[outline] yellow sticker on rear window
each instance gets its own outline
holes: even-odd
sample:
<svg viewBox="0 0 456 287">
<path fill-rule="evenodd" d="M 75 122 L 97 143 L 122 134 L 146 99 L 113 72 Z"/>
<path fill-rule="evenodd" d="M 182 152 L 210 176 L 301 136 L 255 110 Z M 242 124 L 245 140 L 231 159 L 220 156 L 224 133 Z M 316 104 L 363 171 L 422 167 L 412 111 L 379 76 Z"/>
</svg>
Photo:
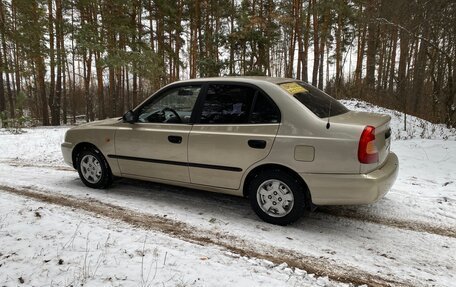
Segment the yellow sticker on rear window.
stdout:
<svg viewBox="0 0 456 287">
<path fill-rule="evenodd" d="M 280 87 L 281 87 L 285 90 L 290 94 L 293 95 L 299 93 L 304 93 L 308 92 L 305 88 L 295 82 L 290 82 L 292 83 L 285 83 L 280 85 Z"/>
</svg>

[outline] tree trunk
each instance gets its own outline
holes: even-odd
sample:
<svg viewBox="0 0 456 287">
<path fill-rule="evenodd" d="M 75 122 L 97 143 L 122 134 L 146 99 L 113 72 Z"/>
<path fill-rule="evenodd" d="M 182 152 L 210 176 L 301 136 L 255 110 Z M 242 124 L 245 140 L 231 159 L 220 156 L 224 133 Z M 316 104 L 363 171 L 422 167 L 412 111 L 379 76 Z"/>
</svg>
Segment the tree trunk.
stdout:
<svg viewBox="0 0 456 287">
<path fill-rule="evenodd" d="M 165 69 L 165 67 L 167 67 L 165 60 L 165 44 L 164 23 L 164 18 L 161 9 L 161 7 L 158 7 L 157 10 L 156 24 L 157 34 L 157 53 L 159 57 L 161 66 Z M 163 79 L 158 83 L 156 83 L 154 88 L 158 89 L 161 84 L 166 84 L 168 80 L 166 77 Z"/>
<path fill-rule="evenodd" d="M 451 57 L 447 56 L 448 74 L 448 91 L 449 91 L 447 99 L 445 105 L 446 103 L 446 112 L 447 110 L 445 122 L 448 128 L 453 126 L 455 125 L 455 121 L 453 120 L 454 116 L 456 113 L 456 109 L 454 108 L 455 104 L 456 94 L 456 88 L 454 84 L 454 80 L 456 76 L 456 71 L 454 68 L 454 57 Z"/>
<path fill-rule="evenodd" d="M 292 9 L 292 15 L 294 20 L 293 24 L 290 28 L 291 31 L 289 49 L 288 54 L 289 58 L 287 62 L 287 64 L 286 77 L 291 78 L 293 75 L 294 61 L 296 42 L 297 38 L 297 34 L 299 30 L 299 18 L 297 12 L 298 14 L 299 6 L 299 0 L 293 0 Z"/>
<path fill-rule="evenodd" d="M 306 19 L 306 24 L 304 34 L 304 42 L 303 44 L 304 48 L 302 60 L 302 72 L 301 79 L 306 82 L 308 82 L 308 58 L 309 48 L 310 28 L 310 20 L 312 13 L 311 9 L 312 7 L 311 2 L 313 1 L 309 0 L 308 3 L 308 9 Z"/>
<path fill-rule="evenodd" d="M 120 111 L 122 111 L 124 107 L 124 93 L 122 77 L 122 67 L 119 67 L 115 69 L 116 73 L 116 89 L 118 97 L 116 103 L 115 101 L 115 106 L 114 117 L 118 116 Z"/>
<path fill-rule="evenodd" d="M 62 57 L 62 51 L 64 48 L 63 18 L 62 7 L 62 0 L 55 0 L 56 6 L 56 30 L 57 38 L 56 36 L 57 43 L 56 47 L 57 59 L 57 73 L 55 95 L 52 107 L 53 107 L 52 112 L 52 125 L 60 125 L 60 113 L 62 93 L 62 71 L 65 71 L 62 67 L 65 63 Z"/>
<path fill-rule="evenodd" d="M 49 43 L 49 55 L 50 67 L 49 65 L 50 72 L 50 76 L 49 93 L 48 102 L 51 113 L 51 124 L 54 125 L 56 121 L 55 116 L 54 98 L 55 94 L 55 58 L 54 51 L 55 47 L 54 42 L 55 42 L 54 33 L 54 24 L 53 9 L 52 0 L 48 0 L 48 21 Z"/>
<path fill-rule="evenodd" d="M 0 46 L 0 113 L 4 112 L 6 110 L 6 106 L 4 90 L 3 73 L 4 69 L 3 64 L 2 49 Z"/>
<path fill-rule="evenodd" d="M 406 123 L 407 101 L 407 93 L 406 95 L 407 87 L 407 77 L 406 73 L 407 69 L 407 62 L 409 47 L 409 37 L 408 32 L 401 31 L 400 36 L 400 52 L 398 76 L 398 93 L 399 97 L 402 102 L 402 107 L 404 114 L 404 130 L 406 130 Z"/>
<path fill-rule="evenodd" d="M 6 33 L 5 29 L 6 25 L 5 16 L 5 8 L 3 4 L 3 1 L 0 1 L 0 25 L 1 39 L 3 51 L 3 68 L 5 72 L 6 88 L 7 95 L 9 106 L 9 116 L 12 118 L 16 117 L 15 116 L 15 102 L 14 100 L 10 82 L 9 72 L 9 68 L 7 55 L 8 49 L 7 47 L 5 33 Z"/>
<path fill-rule="evenodd" d="M 41 106 L 42 123 L 45 127 L 49 125 L 49 120 L 48 103 L 46 95 L 45 76 L 46 72 L 45 71 L 45 66 L 44 59 L 40 56 L 36 56 L 35 61 L 36 73 L 38 89 L 38 92 L 40 96 Z"/>
<path fill-rule="evenodd" d="M 357 59 L 355 73 L 355 78 L 356 86 L 359 87 L 361 86 L 362 72 L 363 63 L 364 59 L 364 54 L 366 39 L 365 40 L 366 30 L 366 26 L 364 25 L 361 27 L 359 27 L 358 32 L 358 38 L 357 55 Z"/>
<path fill-rule="evenodd" d="M 389 73 L 389 79 L 388 88 L 389 94 L 393 94 L 394 89 L 394 85 L 396 62 L 397 43 L 398 37 L 398 31 L 396 27 L 393 28 L 392 37 L 392 46 L 391 57 L 390 61 L 391 61 Z"/>
<path fill-rule="evenodd" d="M 93 108 L 92 99 L 90 91 L 90 84 L 92 65 L 92 54 L 90 50 L 84 53 L 83 65 L 84 83 L 84 93 L 86 104 L 86 121 L 93 120 Z"/>
<path fill-rule="evenodd" d="M 341 64 L 342 60 L 342 45 L 343 47 L 342 38 L 342 31 L 343 17 L 341 14 L 342 12 L 340 8 L 337 17 L 337 27 L 335 31 L 336 48 L 335 55 L 336 72 L 335 79 L 335 97 L 338 98 L 339 96 L 339 92 L 341 84 L 341 76 L 342 68 Z"/>
<path fill-rule="evenodd" d="M 199 11 L 199 1 L 197 0 L 193 1 L 191 5 L 192 5 L 191 14 L 194 17 L 191 17 L 190 30 L 191 28 L 190 34 L 191 32 L 190 39 L 191 37 L 190 44 L 190 78 L 196 78 L 197 74 L 197 67 L 198 47 L 197 49 L 198 43 L 198 34 L 197 36 L 198 27 Z"/>
<path fill-rule="evenodd" d="M 369 1 L 367 5 L 366 10 L 367 19 L 372 20 L 368 23 L 367 34 L 367 41 L 366 64 L 366 83 L 369 90 L 369 96 L 373 96 L 372 92 L 373 92 L 375 85 L 375 70 L 376 64 L 377 42 L 377 22 L 371 19 L 376 19 L 376 3 L 373 1 Z"/>
<path fill-rule="evenodd" d="M 297 12 L 296 29 L 298 48 L 298 59 L 297 64 L 296 77 L 297 79 L 301 79 L 302 74 L 303 58 L 304 54 L 303 49 L 302 26 L 303 26 L 302 15 L 302 3 L 300 0 L 298 1 Z"/>
<path fill-rule="evenodd" d="M 324 64 L 324 56 L 325 46 L 325 42 L 322 38 L 322 41 L 320 45 L 320 51 L 319 53 L 320 59 L 318 75 L 318 88 L 322 90 L 323 89 L 323 85 L 324 79 L 323 81 L 324 68 L 323 70 Z"/>
<path fill-rule="evenodd" d="M 149 29 L 150 43 L 150 47 L 153 52 L 155 52 L 155 41 L 154 28 L 153 21 L 154 17 L 153 10 L 153 4 L 152 0 L 149 0 L 148 4 L 149 16 Z"/>
<path fill-rule="evenodd" d="M 377 77 L 377 81 L 376 85 L 379 90 L 382 86 L 382 82 L 383 78 L 384 70 L 386 68 L 385 59 L 388 57 L 385 57 L 387 46 L 387 41 L 385 33 L 379 33 L 378 40 L 379 40 L 377 45 L 378 51 L 378 62 Z"/>
<path fill-rule="evenodd" d="M 428 42 L 424 40 L 421 40 L 415 64 L 413 79 L 413 98 L 412 109 L 414 113 L 418 113 L 418 106 L 422 100 L 424 92 L 423 90 L 424 86 L 425 79 L 425 75 L 427 64 Z M 424 38 L 428 38 L 428 32 L 426 27 L 423 33 Z"/>
<path fill-rule="evenodd" d="M 139 8 L 138 14 L 137 21 L 136 25 L 138 30 L 138 42 L 141 43 L 143 42 L 142 35 L 144 35 L 142 22 L 143 22 L 142 16 L 143 14 L 142 10 L 141 1 L 138 1 L 138 10 Z M 137 90 L 133 89 L 133 100 L 134 102 L 132 106 L 128 107 L 129 108 L 137 107 L 135 106 L 140 102 L 139 97 L 140 99 L 140 88 L 139 90 L 140 84 L 138 83 L 141 79 L 141 75 L 138 75 L 138 73 L 137 68 L 134 72 L 133 70 L 134 76 L 136 76 L 136 89 Z M 138 50 L 141 54 L 143 49 L 141 45 Z"/>
<path fill-rule="evenodd" d="M 75 56 L 76 50 L 75 52 L 74 37 L 75 39 L 74 30 L 74 26 L 72 26 L 71 33 L 71 39 L 72 69 L 72 73 L 73 77 L 71 83 L 71 101 L 72 121 L 73 125 L 76 121 L 76 74 L 75 67 L 76 63 L 75 60 Z M 71 5 L 71 22 L 73 25 L 74 21 L 74 5 Z M 70 75 L 69 70 L 69 65 L 67 65 L 68 71 L 68 75 Z"/>
<path fill-rule="evenodd" d="M 381 80 L 382 85 L 381 86 L 382 91 L 386 91 L 388 87 L 388 77 L 390 73 L 391 64 L 391 60 L 392 44 L 393 41 L 390 37 L 385 44 L 385 48 L 384 67 Z M 388 35 L 384 37 L 388 38 Z"/>
<path fill-rule="evenodd" d="M 21 90 L 21 78 L 20 74 L 21 70 L 20 59 L 24 55 L 20 55 L 20 49 L 19 45 L 18 40 L 16 37 L 14 40 L 14 67 L 15 75 L 16 81 L 15 79 L 16 87 L 16 96 Z M 12 7 L 12 16 L 13 20 L 12 31 L 13 35 L 17 35 L 17 13 L 16 8 L 13 4 Z"/>
<path fill-rule="evenodd" d="M 68 107 L 67 94 L 68 96 L 67 89 L 67 79 L 65 70 L 67 65 L 66 56 L 65 50 L 63 50 L 62 55 L 62 102 L 63 100 L 62 107 L 62 113 L 63 123 L 65 126 L 68 122 L 67 120 L 68 112 Z"/>
<path fill-rule="evenodd" d="M 106 118 L 106 113 L 105 106 L 103 88 L 104 90 L 103 83 L 103 67 L 102 62 L 101 55 L 100 51 L 96 51 L 95 56 L 95 60 L 97 83 L 97 94 L 98 108 L 97 115 L 98 119 L 102 119 Z"/>
<path fill-rule="evenodd" d="M 317 86 L 317 79 L 319 67 L 320 58 L 319 39 L 319 25 L 318 14 L 318 10 L 316 6 L 316 0 L 310 0 L 312 4 L 313 18 L 313 31 L 314 53 L 313 69 L 312 78 L 312 84 L 313 86 Z"/>
<path fill-rule="evenodd" d="M 323 17 L 321 33 L 320 40 L 320 49 L 319 53 L 320 59 L 318 77 L 319 75 L 318 86 L 319 89 L 323 89 L 324 81 L 323 77 L 324 73 L 323 69 L 324 65 L 324 56 L 329 27 L 330 27 L 330 11 L 327 7 L 323 13 Z"/>
<path fill-rule="evenodd" d="M 231 0 L 231 7 L 232 13 L 230 16 L 230 28 L 229 41 L 230 45 L 229 50 L 229 75 L 234 75 L 235 73 L 234 44 L 233 34 L 234 32 L 234 24 L 235 12 L 234 14 L 235 8 L 235 0 Z M 193 34 L 192 34 L 191 38 L 193 42 Z M 193 33 L 193 27 L 192 28 L 191 32 Z"/>
</svg>

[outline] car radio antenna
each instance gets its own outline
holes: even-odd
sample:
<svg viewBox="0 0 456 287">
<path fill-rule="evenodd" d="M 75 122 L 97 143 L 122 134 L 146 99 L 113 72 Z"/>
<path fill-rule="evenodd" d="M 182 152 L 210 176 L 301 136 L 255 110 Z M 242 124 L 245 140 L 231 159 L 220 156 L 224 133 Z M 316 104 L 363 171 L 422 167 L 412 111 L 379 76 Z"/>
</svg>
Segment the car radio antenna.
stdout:
<svg viewBox="0 0 456 287">
<path fill-rule="evenodd" d="M 330 122 L 331 110 L 331 106 L 332 102 L 330 100 L 329 107 L 328 116 L 328 120 L 326 126 L 327 129 L 331 128 L 330 127 Z"/>
</svg>

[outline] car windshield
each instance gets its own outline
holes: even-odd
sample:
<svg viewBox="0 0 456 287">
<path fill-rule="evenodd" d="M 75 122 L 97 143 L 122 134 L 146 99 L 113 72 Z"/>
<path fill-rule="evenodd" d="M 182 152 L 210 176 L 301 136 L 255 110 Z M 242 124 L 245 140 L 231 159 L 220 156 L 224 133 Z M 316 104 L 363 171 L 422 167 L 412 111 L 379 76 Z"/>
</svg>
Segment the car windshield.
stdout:
<svg viewBox="0 0 456 287">
<path fill-rule="evenodd" d="M 317 116 L 320 118 L 325 118 L 329 116 L 336 116 L 350 111 L 343 105 L 338 101 L 322 91 L 306 83 L 302 82 L 290 82 L 286 83 L 280 84 L 280 88 L 281 87 L 305 106 Z"/>
</svg>

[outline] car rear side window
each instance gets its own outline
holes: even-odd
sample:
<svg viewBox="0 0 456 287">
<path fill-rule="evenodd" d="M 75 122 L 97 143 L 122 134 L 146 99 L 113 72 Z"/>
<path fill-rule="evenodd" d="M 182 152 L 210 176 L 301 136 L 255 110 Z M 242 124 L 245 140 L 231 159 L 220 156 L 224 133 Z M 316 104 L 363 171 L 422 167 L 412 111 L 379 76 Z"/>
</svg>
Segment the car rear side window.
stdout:
<svg viewBox="0 0 456 287">
<path fill-rule="evenodd" d="M 280 112 L 273 102 L 259 91 L 253 87 L 233 84 L 213 84 L 208 86 L 207 93 L 203 105 L 200 123 L 205 124 L 237 124 L 260 123 L 276 123 L 280 121 Z"/>
<path fill-rule="evenodd" d="M 258 92 L 254 101 L 254 106 L 251 114 L 249 119 L 249 123 L 253 123 L 257 124 L 264 123 L 280 123 L 280 112 L 278 108 L 272 100 L 262 93 Z"/>
<path fill-rule="evenodd" d="M 200 123 L 219 124 L 247 123 L 248 117 L 255 93 L 253 88 L 234 85 L 218 85 L 209 85 L 203 107 Z"/>
<path fill-rule="evenodd" d="M 302 82 L 293 82 L 279 85 L 284 89 L 301 103 L 304 105 L 317 116 L 320 118 L 325 118 L 329 116 L 336 116 L 350 111 L 343 105 L 338 101 L 322 91 L 306 83 Z"/>
</svg>

